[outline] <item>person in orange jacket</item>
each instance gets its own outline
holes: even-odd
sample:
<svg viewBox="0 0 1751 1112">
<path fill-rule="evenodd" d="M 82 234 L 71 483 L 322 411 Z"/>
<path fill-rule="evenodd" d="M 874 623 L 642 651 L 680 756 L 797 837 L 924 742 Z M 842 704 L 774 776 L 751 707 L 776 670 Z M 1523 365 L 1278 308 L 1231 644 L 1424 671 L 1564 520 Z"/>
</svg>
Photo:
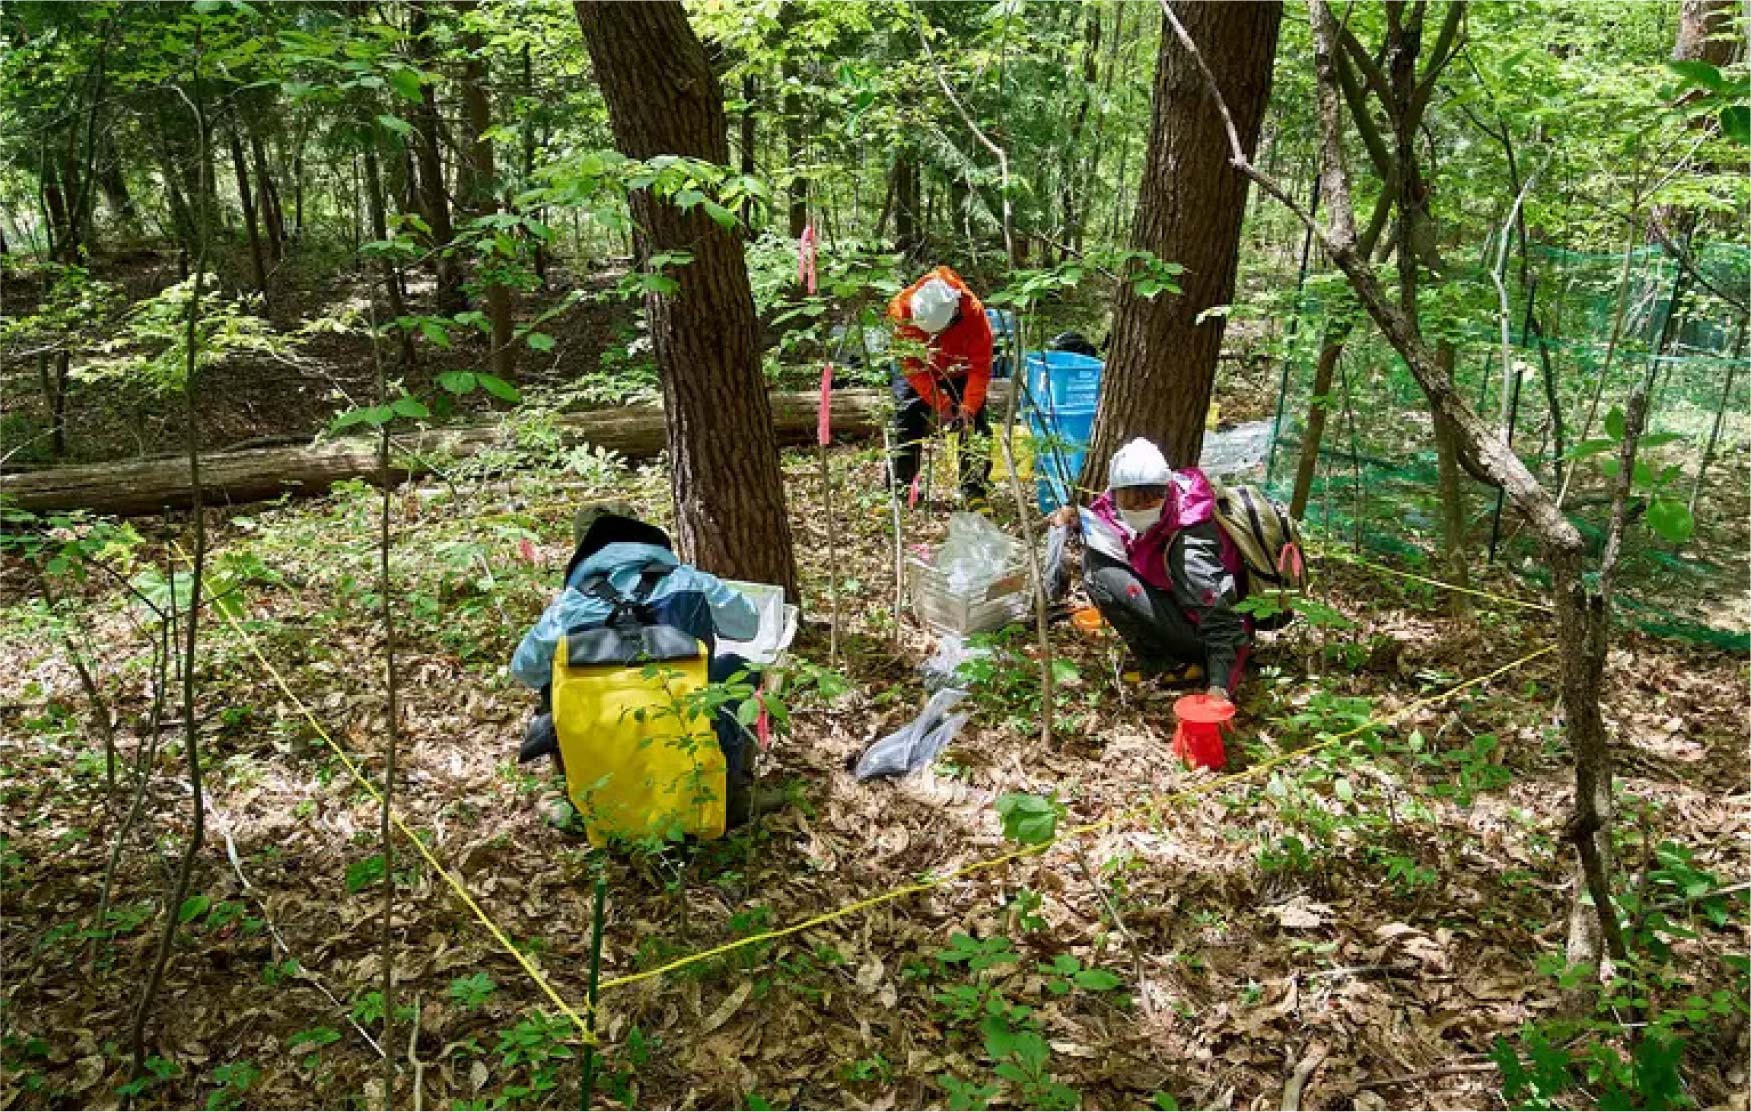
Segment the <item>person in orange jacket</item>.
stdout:
<svg viewBox="0 0 1751 1112">
<path fill-rule="evenodd" d="M 897 338 L 925 346 L 929 358 L 901 357 L 894 371 L 893 388 L 896 401 L 895 448 L 890 464 L 891 479 L 897 487 L 909 487 L 919 472 L 923 443 L 937 422 L 961 436 L 968 428 L 989 438 L 991 428 L 984 408 L 992 371 L 994 338 L 982 304 L 959 275 L 947 266 L 938 266 L 892 298 L 887 311 Z M 961 489 L 969 502 L 984 498 L 990 461 L 977 458 L 963 447 L 961 454 Z"/>
</svg>

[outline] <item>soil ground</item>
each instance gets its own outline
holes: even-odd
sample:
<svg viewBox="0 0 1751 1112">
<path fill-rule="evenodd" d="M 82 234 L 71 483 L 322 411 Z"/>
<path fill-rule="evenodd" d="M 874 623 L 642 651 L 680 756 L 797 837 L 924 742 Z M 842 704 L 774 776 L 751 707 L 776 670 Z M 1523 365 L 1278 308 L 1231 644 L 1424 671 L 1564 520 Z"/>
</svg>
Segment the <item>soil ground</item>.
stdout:
<svg viewBox="0 0 1751 1112">
<path fill-rule="evenodd" d="M 1303 1064 L 1302 1108 L 1477 1107 L 1501 1103 L 1489 1050 L 1563 1004 L 1541 961 L 1561 953 L 1571 899 L 1567 821 L 1572 781 L 1548 656 L 1393 725 L 1054 850 L 605 995 L 603 1098 L 628 1107 L 899 1107 L 944 1104 L 943 1076 L 998 1085 L 974 1025 L 954 1019 L 941 993 L 979 983 L 1035 1010 L 1050 1047 L 1049 1073 L 1090 1107 L 1146 1107 L 1161 1093 L 1186 1106 L 1275 1108 Z M 792 802 L 748 832 L 692 851 L 609 860 L 604 976 L 620 976 L 1004 852 L 994 801 L 1002 792 L 1056 792 L 1074 822 L 1097 820 L 1211 779 L 1181 767 L 1170 752 L 1172 691 L 1117 684 L 1112 640 L 1053 627 L 1064 668 L 1051 745 L 1040 744 L 1036 667 L 1027 629 L 1010 632 L 972 690 L 973 720 L 930 775 L 859 785 L 845 767 L 867 744 L 917 713 L 931 640 L 908 618 L 894 630 L 888 505 L 870 453 L 836 450 L 839 505 L 826 513 L 812 457 L 789 459 L 790 497 L 810 614 L 795 657 L 827 666 L 824 584 L 841 585 L 841 694 L 802 688 L 761 770 Z M 211 819 L 191 890 L 207 898 L 185 927 L 150 1028 L 150 1049 L 177 1068 L 142 1099 L 171 1107 L 223 1100 L 220 1067 L 246 1060 L 260 1071 L 241 1103 L 259 1107 L 350 1107 L 374 1101 L 380 1064 L 347 1012 L 366 1017 L 379 979 L 375 809 L 222 618 L 206 615 L 196 681 Z M 117 870 L 111 936 L 89 940 L 107 848 L 117 835 L 151 707 L 150 627 L 107 578 L 87 586 L 83 641 L 117 724 L 121 784 L 111 791 L 76 674 L 16 578 L 0 641 L 5 827 L 6 1106 L 105 1105 L 125 1078 L 125 1031 L 156 935 L 155 902 L 190 829 L 174 689 L 143 810 Z M 516 640 L 556 587 L 575 504 L 611 490 L 662 514 L 667 476 L 658 466 L 616 474 L 520 471 L 395 491 L 403 709 L 399 811 L 571 1002 L 585 996 L 592 861 L 581 838 L 544 825 L 533 806 L 549 777 L 511 763 L 530 700 L 504 669 Z M 1549 643 L 1541 616 L 1485 605 L 1472 624 L 1449 622 L 1430 588 L 1331 559 L 1318 568 L 1316 596 L 1339 616 L 1263 638 L 1229 752 L 1240 772 L 1369 716 L 1384 717 Z M 323 728 L 375 773 L 385 738 L 372 540 L 378 495 L 360 484 L 326 499 L 214 517 L 214 544 L 246 580 L 240 610 L 252 637 Z M 1672 841 L 1724 885 L 1751 873 L 1744 657 L 1626 632 L 1611 655 L 1604 699 L 1618 748 L 1621 843 L 1635 884 L 1649 884 L 1644 847 Z M 576 1066 L 530 1017 L 548 1002 L 405 845 L 396 925 L 398 1004 L 417 1004 L 425 1106 L 575 1106 Z M 1689 1096 L 1703 1106 L 1746 1103 L 1744 1014 L 1739 1011 L 1685 1048 Z M 1740 904 L 1739 924 L 1675 941 L 1682 991 L 1743 993 L 1722 958 L 1745 951 Z M 982 975 L 938 958 L 957 933 L 1010 941 L 1022 960 Z M 1117 974 L 1121 990 L 1055 992 L 1039 966 L 1064 955 Z M 1135 959 L 1077 862 L 1091 864 L 1138 945 Z M 939 539 L 945 514 L 929 508 L 909 516 L 909 542 Z M 171 530 L 150 524 L 141 560 L 163 560 Z M 1524 589 L 1498 570 L 1479 585 L 1510 596 Z"/>
</svg>

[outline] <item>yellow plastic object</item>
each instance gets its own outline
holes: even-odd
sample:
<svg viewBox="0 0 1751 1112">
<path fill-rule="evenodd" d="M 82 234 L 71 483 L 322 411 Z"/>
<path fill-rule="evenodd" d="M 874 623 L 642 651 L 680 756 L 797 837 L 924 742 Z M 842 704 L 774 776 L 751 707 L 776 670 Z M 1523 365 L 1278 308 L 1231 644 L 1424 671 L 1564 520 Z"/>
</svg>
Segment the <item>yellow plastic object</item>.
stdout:
<svg viewBox="0 0 1751 1112">
<path fill-rule="evenodd" d="M 688 709 L 688 696 L 708 683 L 708 657 L 702 644 L 698 657 L 647 664 L 569 666 L 564 638 L 555 652 L 552 691 L 553 714 L 566 774 L 568 795 L 584 821 L 588 842 L 600 848 L 612 838 L 628 840 L 683 835 L 715 840 L 725 832 L 726 765 L 708 716 Z"/>
<path fill-rule="evenodd" d="M 1216 431 L 1218 427 L 1220 416 L 1220 403 L 1212 399 L 1207 414 L 1205 424 L 1206 431 Z"/>
<path fill-rule="evenodd" d="M 1016 464 L 1017 477 L 1024 482 L 1032 481 L 1034 458 L 1030 429 L 1018 422 L 1014 428 L 1011 448 Z M 1006 455 L 1000 442 L 1003 433 L 1000 427 L 994 427 L 992 453 L 991 480 L 1002 481 L 1008 478 Z"/>
</svg>

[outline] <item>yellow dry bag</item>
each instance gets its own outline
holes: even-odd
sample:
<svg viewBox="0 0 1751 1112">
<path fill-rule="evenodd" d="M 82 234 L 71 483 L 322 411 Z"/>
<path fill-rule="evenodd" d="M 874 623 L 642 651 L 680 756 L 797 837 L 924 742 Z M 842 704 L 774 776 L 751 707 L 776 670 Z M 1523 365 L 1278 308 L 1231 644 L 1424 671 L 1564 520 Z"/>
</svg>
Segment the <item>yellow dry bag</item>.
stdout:
<svg viewBox="0 0 1751 1112">
<path fill-rule="evenodd" d="M 600 848 L 610 840 L 721 838 L 726 826 L 726 764 L 708 714 L 698 707 L 693 696 L 707 685 L 709 656 L 704 644 L 669 626 L 608 628 L 569 632 L 559 643 L 554 659 L 551 706 L 571 800 L 583 820 L 589 843 Z"/>
</svg>

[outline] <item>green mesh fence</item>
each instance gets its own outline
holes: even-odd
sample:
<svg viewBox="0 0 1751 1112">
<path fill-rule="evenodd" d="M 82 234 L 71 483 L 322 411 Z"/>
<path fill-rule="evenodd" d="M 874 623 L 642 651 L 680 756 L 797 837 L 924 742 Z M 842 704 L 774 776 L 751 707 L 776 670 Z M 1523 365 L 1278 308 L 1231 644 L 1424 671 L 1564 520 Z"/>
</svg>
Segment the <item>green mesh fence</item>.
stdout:
<svg viewBox="0 0 1751 1112">
<path fill-rule="evenodd" d="M 1674 438 L 1643 455 L 1658 473 L 1670 470 L 1669 494 L 1694 504 L 1698 530 L 1690 543 L 1676 550 L 1638 523 L 1628 530 L 1619 576 L 1622 619 L 1650 633 L 1742 652 L 1751 651 L 1751 601 L 1747 600 L 1746 449 L 1751 443 L 1751 389 L 1744 315 L 1729 301 L 1751 287 L 1751 251 L 1741 244 L 1710 244 L 1695 250 L 1691 275 L 1658 245 L 1624 254 L 1589 254 L 1530 244 L 1524 286 L 1517 255 L 1509 262 L 1511 372 L 1503 376 L 1497 290 L 1483 266 L 1454 267 L 1441 285 L 1421 293 L 1426 333 L 1454 343 L 1456 382 L 1478 411 L 1493 420 L 1513 409 L 1514 446 L 1531 469 L 1554 490 L 1561 469 L 1574 469 L 1565 508 L 1595 554 L 1603 544 L 1609 485 L 1597 465 L 1609 454 L 1573 462 L 1559 457 L 1585 438 L 1604 437 L 1607 418 L 1651 368 L 1655 373 L 1647 431 Z M 1327 422 L 1306 516 L 1330 533 L 1409 567 L 1427 567 L 1442 543 L 1431 423 L 1420 388 L 1396 354 L 1365 320 L 1351 331 L 1328 397 Z M 1291 494 L 1319 348 L 1328 332 L 1357 313 L 1335 280 L 1309 281 L 1289 352 L 1288 381 L 1267 485 L 1285 502 Z M 1501 520 L 1496 561 L 1543 586 L 1536 550 L 1510 510 Z M 1486 558 L 1497 492 L 1465 478 L 1469 536 L 1477 560 Z M 1695 480 L 1711 435 L 1717 441 L 1701 487 Z"/>
</svg>

